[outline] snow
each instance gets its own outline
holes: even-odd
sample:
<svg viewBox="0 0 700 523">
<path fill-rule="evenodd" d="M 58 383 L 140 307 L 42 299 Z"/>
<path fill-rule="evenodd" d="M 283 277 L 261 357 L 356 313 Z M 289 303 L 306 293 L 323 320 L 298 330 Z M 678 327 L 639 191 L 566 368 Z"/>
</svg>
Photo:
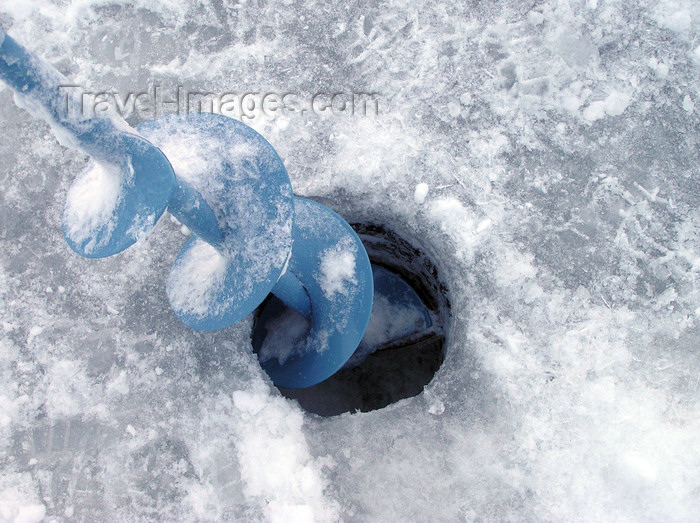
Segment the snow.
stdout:
<svg viewBox="0 0 700 523">
<path fill-rule="evenodd" d="M 156 82 L 171 94 L 177 85 L 210 92 L 298 92 L 302 98 L 337 89 L 380 92 L 378 116 L 293 114 L 275 119 L 261 114 L 248 121 L 274 145 L 288 168 L 296 194 L 320 200 L 351 221 L 380 222 L 421 247 L 436 264 L 451 299 L 445 362 L 423 393 L 377 411 L 323 418 L 307 413 L 272 387 L 250 346 L 251 318 L 220 332 L 194 332 L 181 324 L 168 306 L 166 278 L 183 240 L 179 225 L 162 219 L 147 238 L 115 257 L 92 261 L 73 255 L 61 236 L 61 212 L 71 179 L 84 166 L 83 156 L 56 143 L 47 126 L 15 106 L 9 88 L 0 89 L 0 119 L 4 133 L 0 154 L 0 519 L 12 521 L 21 514 L 47 520 L 252 520 L 295 519 L 379 521 L 693 521 L 700 512 L 699 294 L 700 246 L 698 127 L 697 117 L 700 14 L 694 0 L 491 2 L 462 4 L 427 1 L 339 4 L 179 2 L 164 0 L 62 2 L 6 0 L 0 8 L 2 28 L 90 90 L 141 91 Z M 420 182 L 430 187 L 420 206 L 413 198 Z"/>
<path fill-rule="evenodd" d="M 630 96 L 622 92 L 612 91 L 604 101 L 605 113 L 609 116 L 621 116 L 630 104 Z"/>
<path fill-rule="evenodd" d="M 64 223 L 67 236 L 76 244 L 80 245 L 92 238 L 101 230 L 106 230 L 105 240 L 109 238 L 111 232 L 116 225 L 116 211 L 122 196 L 123 177 L 121 167 L 114 165 L 100 164 L 92 160 L 79 175 L 67 194 L 66 198 L 65 217 Z M 84 247 L 85 252 L 89 253 L 100 247 L 93 238 Z"/>
<path fill-rule="evenodd" d="M 690 95 L 685 95 L 682 102 L 682 107 L 685 111 L 691 113 L 694 109 L 695 105 Z"/>
<path fill-rule="evenodd" d="M 669 64 L 663 61 L 660 61 L 655 57 L 650 58 L 648 63 L 650 68 L 661 78 L 664 79 L 668 77 L 669 71 Z"/>
<path fill-rule="evenodd" d="M 600 119 L 604 117 L 606 112 L 606 103 L 603 101 L 596 101 L 591 103 L 583 112 L 583 117 L 587 120 L 592 122 Z"/>
<path fill-rule="evenodd" d="M 29 506 L 24 506 L 19 509 L 17 514 L 14 519 L 14 523 L 39 523 L 44 519 L 46 511 L 46 507 L 43 505 L 27 505 Z"/>
<path fill-rule="evenodd" d="M 218 302 L 217 292 L 223 285 L 229 266 L 229 261 L 213 247 L 205 242 L 197 239 L 192 248 L 173 266 L 168 283 L 168 292 L 171 305 L 174 310 L 182 314 L 187 314 L 204 317 L 226 305 Z"/>
<path fill-rule="evenodd" d="M 259 353 L 260 362 L 265 362 L 275 357 L 281 365 L 291 356 L 301 354 L 305 352 L 307 347 L 306 343 L 306 336 L 310 327 L 309 321 L 302 315 L 292 309 L 287 309 L 283 314 L 269 323 L 268 334 L 262 344 Z"/>
<path fill-rule="evenodd" d="M 319 271 L 318 282 L 325 296 L 329 300 L 334 300 L 337 294 L 348 295 L 349 290 L 358 283 L 355 277 L 356 253 L 356 247 L 350 238 L 346 241 L 342 240 L 333 247 L 327 249 L 320 254 L 319 259 Z"/>
<path fill-rule="evenodd" d="M 421 205 L 424 203 L 426 198 L 429 191 L 429 185 L 423 182 L 416 185 L 413 199 L 416 204 Z"/>
<path fill-rule="evenodd" d="M 30 474 L 11 474 L 4 474 L 0 482 L 0 516 L 3 521 L 10 521 L 18 523 L 37 523 L 43 520 L 46 513 L 46 506 L 38 502 L 37 496 L 32 494 L 31 482 L 32 482 Z"/>
<path fill-rule="evenodd" d="M 189 136 L 184 133 L 170 136 L 160 143 L 159 146 L 168 159 L 176 173 L 183 179 L 189 183 L 195 182 L 203 175 L 210 171 L 213 172 L 218 169 L 221 163 L 220 159 L 214 154 L 212 148 L 202 150 L 201 145 L 201 141 L 195 136 Z M 205 148 L 208 143 L 204 142 Z"/>
<path fill-rule="evenodd" d="M 238 453 L 242 475 L 247 478 L 245 494 L 252 498 L 259 498 L 267 501 L 264 513 L 268 520 L 276 522 L 293 521 L 328 521 L 338 518 L 337 505 L 323 497 L 326 482 L 309 452 L 308 445 L 301 432 L 303 417 L 300 412 L 290 413 L 286 401 L 281 398 L 270 398 L 266 392 L 236 391 L 232 395 L 234 408 L 238 410 L 240 427 L 245 430 L 237 430 L 238 442 Z"/>
</svg>

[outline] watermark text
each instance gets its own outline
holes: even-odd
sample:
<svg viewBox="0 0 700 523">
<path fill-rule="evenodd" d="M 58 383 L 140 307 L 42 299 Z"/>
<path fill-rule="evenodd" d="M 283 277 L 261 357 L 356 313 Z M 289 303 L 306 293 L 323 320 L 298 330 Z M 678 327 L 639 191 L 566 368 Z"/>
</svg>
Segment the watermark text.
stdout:
<svg viewBox="0 0 700 523">
<path fill-rule="evenodd" d="M 182 86 L 165 90 L 160 84 L 153 84 L 147 90 L 132 92 L 120 92 L 113 90 L 98 92 L 86 91 L 75 85 L 61 85 L 59 90 L 67 117 L 90 117 L 108 112 L 116 113 L 123 118 L 149 119 L 170 114 L 183 114 L 209 112 L 244 120 L 252 120 L 262 117 L 272 119 L 280 117 L 290 118 L 306 114 L 326 116 L 357 116 L 362 117 L 379 115 L 380 93 L 363 91 L 323 92 L 307 95 L 290 92 L 266 92 L 250 91 L 238 93 L 230 92 L 220 93 L 190 90 Z"/>
</svg>

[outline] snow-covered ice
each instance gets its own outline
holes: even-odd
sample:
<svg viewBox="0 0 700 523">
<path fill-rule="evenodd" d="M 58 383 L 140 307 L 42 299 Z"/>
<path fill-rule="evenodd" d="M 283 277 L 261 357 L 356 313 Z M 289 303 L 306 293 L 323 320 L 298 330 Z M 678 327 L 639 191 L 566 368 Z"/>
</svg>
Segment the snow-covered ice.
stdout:
<svg viewBox="0 0 700 523">
<path fill-rule="evenodd" d="M 179 520 L 456 521 L 693 521 L 700 515 L 700 235 L 699 188 L 700 4 L 693 0 L 565 0 L 446 3 L 426 0 L 349 3 L 172 1 L 5 0 L 0 7 L 1 28 L 91 91 L 141 92 L 156 84 L 173 97 L 179 84 L 198 92 L 292 93 L 309 102 L 316 93 L 377 92 L 379 115 L 297 113 L 244 119 L 271 142 L 288 168 L 296 194 L 324 202 L 351 222 L 374 221 L 417 243 L 438 267 L 452 303 L 444 364 L 422 394 L 377 411 L 323 418 L 308 414 L 272 387 L 250 347 L 251 318 L 220 332 L 195 332 L 178 323 L 164 291 L 168 272 L 183 242 L 178 225 L 162 219 L 149 236 L 118 256 L 99 260 L 80 259 L 63 241 L 60 222 L 69 184 L 86 165 L 82 155 L 59 145 L 47 126 L 16 106 L 9 88 L 0 87 L 0 432 L 0 519 L 11 521 Z M 422 206 L 414 199 L 420 183 L 430 186 Z"/>
</svg>

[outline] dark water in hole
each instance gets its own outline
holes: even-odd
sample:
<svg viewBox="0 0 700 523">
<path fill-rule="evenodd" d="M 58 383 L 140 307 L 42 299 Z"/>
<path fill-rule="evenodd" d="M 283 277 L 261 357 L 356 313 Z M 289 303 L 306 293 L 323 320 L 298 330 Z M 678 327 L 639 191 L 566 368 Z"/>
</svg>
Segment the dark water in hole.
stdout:
<svg viewBox="0 0 700 523">
<path fill-rule="evenodd" d="M 444 336 L 434 335 L 429 338 L 404 346 L 381 350 L 369 355 L 365 361 L 357 367 L 341 370 L 320 384 L 304 389 L 278 389 L 285 397 L 297 400 L 303 409 L 322 416 L 334 416 L 345 412 L 370 411 L 385 407 L 402 399 L 418 395 L 431 380 L 444 360 Z"/>
</svg>

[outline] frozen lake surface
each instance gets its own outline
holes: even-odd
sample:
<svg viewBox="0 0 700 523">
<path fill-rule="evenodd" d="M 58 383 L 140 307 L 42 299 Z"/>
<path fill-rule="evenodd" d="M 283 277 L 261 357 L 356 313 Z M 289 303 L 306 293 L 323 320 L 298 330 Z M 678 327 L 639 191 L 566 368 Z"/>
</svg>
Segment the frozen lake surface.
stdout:
<svg viewBox="0 0 700 523">
<path fill-rule="evenodd" d="M 113 258 L 89 261 L 72 253 L 61 235 L 61 215 L 68 187 L 87 159 L 59 145 L 48 126 L 15 106 L 10 90 L 0 86 L 0 493 L 0 521 L 272 520 L 277 521 L 553 521 L 692 521 L 700 515 L 700 182 L 700 4 L 695 0 L 624 0 L 468 2 L 463 5 L 417 0 L 409 7 L 400 2 L 200 1 L 4 0 L 0 8 L 1 28 L 93 93 L 115 89 L 128 110 L 129 96 L 157 87 L 171 100 L 181 85 L 192 93 L 293 93 L 301 104 L 319 93 L 376 93 L 379 115 L 340 114 L 342 97 L 330 111 L 266 115 L 258 104 L 240 117 L 269 140 L 286 163 L 296 194 L 324 202 L 349 221 L 381 223 L 423 249 L 438 267 L 452 304 L 444 364 L 422 394 L 376 411 L 321 418 L 282 397 L 261 369 L 250 345 L 251 318 L 222 332 L 195 332 L 178 322 L 165 296 L 168 271 L 188 232 L 164 216 L 148 238 Z M 147 119 L 144 107 L 127 115 L 132 126 Z"/>
</svg>

